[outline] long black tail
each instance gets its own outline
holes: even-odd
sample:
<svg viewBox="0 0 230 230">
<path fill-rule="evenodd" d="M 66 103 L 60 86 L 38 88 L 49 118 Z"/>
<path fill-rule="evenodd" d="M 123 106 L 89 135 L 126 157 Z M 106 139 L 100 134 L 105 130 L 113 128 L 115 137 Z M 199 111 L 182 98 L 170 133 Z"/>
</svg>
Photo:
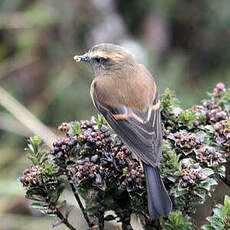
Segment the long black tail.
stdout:
<svg viewBox="0 0 230 230">
<path fill-rule="evenodd" d="M 145 172 L 146 182 L 148 201 L 148 208 L 150 216 L 153 219 L 159 218 L 160 216 L 167 217 L 169 214 L 172 208 L 172 204 L 167 192 L 162 181 L 160 176 L 158 167 L 153 167 L 144 163 L 143 164 Z"/>
</svg>

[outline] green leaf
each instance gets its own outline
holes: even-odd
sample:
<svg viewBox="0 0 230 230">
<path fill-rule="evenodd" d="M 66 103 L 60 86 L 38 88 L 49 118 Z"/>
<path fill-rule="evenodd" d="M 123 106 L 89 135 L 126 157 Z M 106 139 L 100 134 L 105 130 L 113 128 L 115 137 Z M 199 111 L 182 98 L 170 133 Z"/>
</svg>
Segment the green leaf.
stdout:
<svg viewBox="0 0 230 230">
<path fill-rule="evenodd" d="M 40 162 L 42 158 L 45 154 L 45 152 L 39 152 L 39 154 L 37 156 L 38 161 Z"/>
<path fill-rule="evenodd" d="M 107 124 L 107 123 L 104 117 L 100 115 L 99 114 L 96 120 L 96 121 L 97 126 L 98 124 L 99 130 L 103 124 Z"/>
<path fill-rule="evenodd" d="M 188 216 L 183 216 L 181 212 L 179 211 L 173 211 L 169 216 L 169 220 L 165 222 L 163 222 L 163 226 L 164 226 L 166 230 L 190 230 L 194 229 L 193 226 L 193 225 L 190 221 L 190 217 Z"/>
<path fill-rule="evenodd" d="M 229 130 L 230 128 L 230 119 L 227 120 L 227 126 Z"/>
<path fill-rule="evenodd" d="M 34 145 L 30 144 L 26 145 L 28 146 L 28 153 L 32 156 L 34 157 L 36 154 L 34 147 Z"/>
<path fill-rule="evenodd" d="M 194 112 L 191 110 L 188 110 L 181 112 L 179 116 L 179 121 L 183 123 L 187 123 L 187 122 L 191 123 L 196 120 L 195 112 Z"/>
<path fill-rule="evenodd" d="M 225 172 L 226 170 L 224 165 L 222 165 L 217 168 L 215 168 L 215 172 L 219 174 L 220 176 L 225 177 Z M 222 163 L 225 163 L 226 161 L 224 158 Z"/>
<path fill-rule="evenodd" d="M 172 91 L 168 89 L 166 89 L 164 93 L 161 97 L 161 109 L 167 112 L 170 112 L 172 115 L 174 111 L 175 112 L 177 113 L 179 109 L 178 106 L 179 108 L 179 101 L 175 96 L 175 92 Z"/>
<path fill-rule="evenodd" d="M 40 138 L 37 136 L 33 136 L 35 137 L 30 137 L 28 140 L 28 145 L 27 143 L 28 148 L 27 150 L 30 155 L 34 157 L 35 157 L 38 152 L 40 151 L 42 142 Z"/>
<path fill-rule="evenodd" d="M 45 204 L 44 202 L 33 202 L 32 204 L 31 202 L 31 207 L 37 209 L 39 209 L 44 208 Z"/>
<path fill-rule="evenodd" d="M 39 147 L 40 146 L 42 142 L 40 138 L 38 137 L 40 136 L 35 135 L 35 136 L 31 138 L 32 142 L 35 147 Z"/>
<path fill-rule="evenodd" d="M 223 217 L 222 210 L 219 208 L 215 208 L 213 211 L 214 215 L 217 217 L 222 218 Z M 207 220 L 210 220 L 208 219 L 212 217 L 207 217 Z"/>
<path fill-rule="evenodd" d="M 206 230 L 217 230 L 215 228 L 209 225 L 205 225 L 201 227 L 203 228 L 201 229 Z"/>
<path fill-rule="evenodd" d="M 188 191 L 188 189 L 187 188 L 183 188 L 179 185 L 178 187 L 172 187 L 171 192 L 172 193 L 174 194 L 175 198 L 177 198 L 181 196 L 186 194 Z"/>
<path fill-rule="evenodd" d="M 203 173 L 207 176 L 213 175 L 214 173 L 214 171 L 212 169 L 208 168 L 204 168 L 203 170 L 202 168 L 202 173 Z"/>
<path fill-rule="evenodd" d="M 74 136 L 78 136 L 82 133 L 81 126 L 79 122 L 75 122 L 75 123 L 76 124 L 72 125 L 71 129 L 72 127 L 72 131 Z"/>
<path fill-rule="evenodd" d="M 230 197 L 226 195 L 224 201 L 224 206 L 223 210 L 224 216 L 230 216 Z"/>
<path fill-rule="evenodd" d="M 206 180 L 202 181 L 201 180 L 200 187 L 207 190 L 208 191 L 210 191 L 212 187 L 213 186 L 217 185 L 217 181 L 215 179 L 211 178 L 208 177 Z"/>
<path fill-rule="evenodd" d="M 224 201 L 224 206 L 228 207 L 230 210 L 230 197 L 226 195 Z"/>
<path fill-rule="evenodd" d="M 205 201 L 206 193 L 206 192 L 200 190 L 198 191 L 194 191 L 194 194 L 198 196 L 200 199 L 201 197 L 201 201 L 197 203 L 203 203 Z"/>
<path fill-rule="evenodd" d="M 205 130 L 209 131 L 211 133 L 215 132 L 214 131 L 214 130 L 213 126 L 209 125 L 205 125 L 207 126 L 204 126 Z"/>
<path fill-rule="evenodd" d="M 38 165 L 39 163 L 39 161 L 34 157 L 28 157 L 29 161 L 30 159 L 34 165 Z"/>
<path fill-rule="evenodd" d="M 225 197 L 224 204 L 225 205 L 218 204 L 215 209 L 214 207 L 213 214 L 213 216 L 206 217 L 209 222 L 209 224 L 202 226 L 202 229 L 214 229 L 216 230 L 229 229 L 230 223 L 230 197 L 226 195 Z"/>
</svg>

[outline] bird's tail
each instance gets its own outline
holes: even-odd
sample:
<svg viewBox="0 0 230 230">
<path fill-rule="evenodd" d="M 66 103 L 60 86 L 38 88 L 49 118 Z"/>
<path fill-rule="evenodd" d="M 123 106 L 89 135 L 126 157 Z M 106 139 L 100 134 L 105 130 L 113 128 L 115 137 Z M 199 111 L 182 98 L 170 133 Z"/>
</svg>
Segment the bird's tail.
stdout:
<svg viewBox="0 0 230 230">
<path fill-rule="evenodd" d="M 150 216 L 153 219 L 159 218 L 160 216 L 167 217 L 169 214 L 172 208 L 172 204 L 167 192 L 162 181 L 160 176 L 158 167 L 152 167 L 151 165 L 147 165 L 143 163 L 145 173 L 146 181 L 147 192 L 148 202 L 148 208 Z"/>
</svg>

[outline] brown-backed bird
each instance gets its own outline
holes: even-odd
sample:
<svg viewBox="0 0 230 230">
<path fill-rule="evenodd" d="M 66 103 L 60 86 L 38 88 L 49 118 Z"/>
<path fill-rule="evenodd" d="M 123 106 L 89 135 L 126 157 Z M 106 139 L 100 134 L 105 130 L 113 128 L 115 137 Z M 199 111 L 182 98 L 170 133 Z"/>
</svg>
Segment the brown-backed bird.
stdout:
<svg viewBox="0 0 230 230">
<path fill-rule="evenodd" d="M 150 217 L 154 219 L 161 216 L 168 217 L 172 207 L 171 201 L 160 177 L 159 170 L 157 166 L 162 156 L 162 135 L 160 111 L 160 103 L 156 85 L 154 80 L 147 68 L 136 62 L 132 55 L 126 49 L 117 45 L 104 43 L 96 45 L 83 55 L 73 57 L 77 61 L 85 61 L 91 64 L 94 74 L 94 79 L 91 85 L 90 93 L 95 106 L 104 117 L 112 128 L 118 135 L 121 139 L 138 158 L 142 161 L 145 173 L 148 199 L 148 208 Z"/>
</svg>

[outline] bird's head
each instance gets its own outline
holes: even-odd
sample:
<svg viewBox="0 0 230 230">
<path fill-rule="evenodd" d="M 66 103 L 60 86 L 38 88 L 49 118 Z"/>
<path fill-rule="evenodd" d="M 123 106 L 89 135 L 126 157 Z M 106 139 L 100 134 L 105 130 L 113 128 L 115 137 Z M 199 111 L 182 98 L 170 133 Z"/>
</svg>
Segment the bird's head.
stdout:
<svg viewBox="0 0 230 230">
<path fill-rule="evenodd" d="M 125 69 L 132 68 L 134 67 L 136 62 L 135 61 L 133 57 L 127 50 L 120 46 L 113 44 L 107 43 L 103 43 L 94 46 L 86 53 L 80 56 L 76 55 L 73 59 L 77 62 L 84 61 L 89 62 L 93 70 L 96 75 L 100 75 L 114 73 L 114 71 L 123 71 L 125 67 Z"/>
</svg>

